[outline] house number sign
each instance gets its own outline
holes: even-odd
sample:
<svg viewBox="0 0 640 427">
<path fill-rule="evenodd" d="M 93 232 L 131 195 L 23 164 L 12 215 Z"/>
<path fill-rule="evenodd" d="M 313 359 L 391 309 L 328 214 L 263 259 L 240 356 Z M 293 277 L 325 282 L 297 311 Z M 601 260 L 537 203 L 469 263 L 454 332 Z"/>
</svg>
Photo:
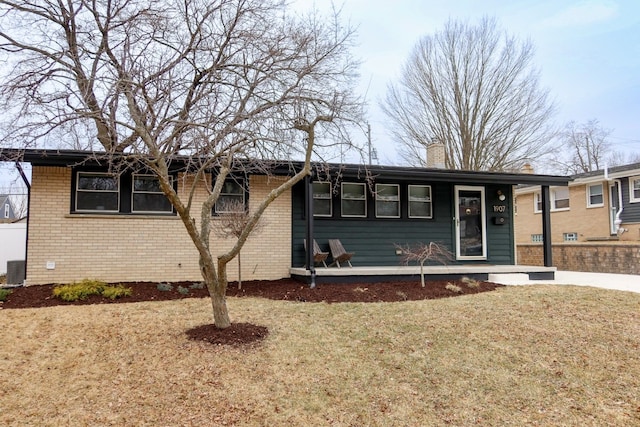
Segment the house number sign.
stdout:
<svg viewBox="0 0 640 427">
<path fill-rule="evenodd" d="M 506 211 L 506 206 L 504 205 L 493 205 L 493 212 L 496 213 L 505 213 Z"/>
</svg>

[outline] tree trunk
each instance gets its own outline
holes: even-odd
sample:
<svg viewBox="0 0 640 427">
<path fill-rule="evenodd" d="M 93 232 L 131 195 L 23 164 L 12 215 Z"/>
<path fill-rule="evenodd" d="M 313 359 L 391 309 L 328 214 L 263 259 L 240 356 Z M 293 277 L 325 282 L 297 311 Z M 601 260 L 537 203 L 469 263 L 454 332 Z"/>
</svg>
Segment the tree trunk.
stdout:
<svg viewBox="0 0 640 427">
<path fill-rule="evenodd" d="M 226 265 L 223 270 L 219 270 L 217 276 L 215 273 L 215 268 L 213 264 L 213 260 L 200 257 L 200 262 L 201 272 L 208 290 L 210 296 L 214 318 L 214 324 L 217 328 L 222 329 L 228 328 L 231 324 L 226 303 L 226 290 L 227 286 L 226 273 Z"/>
</svg>

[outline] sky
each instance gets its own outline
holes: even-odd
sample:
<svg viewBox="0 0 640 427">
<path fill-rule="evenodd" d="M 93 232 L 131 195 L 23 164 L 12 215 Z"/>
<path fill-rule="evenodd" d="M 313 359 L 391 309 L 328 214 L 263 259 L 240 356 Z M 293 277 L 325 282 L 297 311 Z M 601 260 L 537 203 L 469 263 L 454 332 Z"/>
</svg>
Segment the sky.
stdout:
<svg viewBox="0 0 640 427">
<path fill-rule="evenodd" d="M 371 127 L 371 141 L 378 154 L 379 164 L 401 164 L 388 129 L 388 121 L 379 105 L 386 93 L 388 84 L 398 79 L 403 65 L 420 37 L 440 31 L 449 19 L 461 19 L 475 24 L 484 16 L 494 17 L 508 34 L 531 41 L 537 50 L 532 63 L 540 70 L 540 84 L 548 90 L 557 107 L 556 124 L 560 126 L 570 121 L 582 123 L 592 119 L 598 120 L 601 127 L 612 131 L 609 138 L 615 150 L 640 153 L 640 0 L 520 0 L 336 0 L 332 3 L 342 10 L 342 18 L 358 28 L 357 45 L 352 53 L 362 61 L 359 91 L 368 101 L 368 121 Z M 292 6 L 300 11 L 315 7 L 321 12 L 330 10 L 332 0 L 292 0 Z M 12 168 L 0 168 L 0 183 L 16 176 Z M 367 143 L 366 135 L 362 133 L 360 143 Z M 359 161 L 352 157 L 345 161 Z"/>
<path fill-rule="evenodd" d="M 495 17 L 503 30 L 519 39 L 529 39 L 535 47 L 534 66 L 540 70 L 540 85 L 548 90 L 557 107 L 556 123 L 561 126 L 572 120 L 581 124 L 592 119 L 598 120 L 601 127 L 612 131 L 609 138 L 615 150 L 640 153 L 640 1 L 635 0 L 410 0 L 337 0 L 333 3 L 342 10 L 343 17 L 358 29 L 358 44 L 353 53 L 362 60 L 360 91 L 367 99 L 372 142 L 378 152 L 379 164 L 400 164 L 391 136 L 386 132 L 388 120 L 379 106 L 387 91 L 388 84 L 398 79 L 402 68 L 418 39 L 442 30 L 449 18 L 476 23 L 484 16 Z M 321 11 L 330 10 L 331 0 L 295 0 L 295 6 L 302 9 L 314 6 Z"/>
</svg>

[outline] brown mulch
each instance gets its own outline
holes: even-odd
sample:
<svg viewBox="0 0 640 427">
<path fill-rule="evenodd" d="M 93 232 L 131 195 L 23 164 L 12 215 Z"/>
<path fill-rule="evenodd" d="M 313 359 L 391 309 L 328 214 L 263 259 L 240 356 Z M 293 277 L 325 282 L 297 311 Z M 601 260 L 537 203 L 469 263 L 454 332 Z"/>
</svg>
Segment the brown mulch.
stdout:
<svg viewBox="0 0 640 427">
<path fill-rule="evenodd" d="M 242 288 L 238 289 L 236 283 L 229 283 L 227 296 L 242 297 L 256 297 L 297 302 L 322 302 L 331 303 L 354 302 L 394 302 L 443 298 L 489 291 L 504 286 L 496 283 L 480 281 L 477 287 L 471 287 L 459 281 L 429 281 L 423 289 L 418 281 L 408 281 L 365 283 L 319 284 L 313 290 L 307 285 L 293 279 L 283 279 L 271 281 L 247 281 L 242 283 Z M 36 308 L 63 305 L 107 304 L 149 301 L 161 301 L 188 298 L 201 298 L 209 296 L 206 288 L 200 289 L 193 287 L 194 282 L 171 283 L 173 289 L 166 291 L 158 290 L 158 282 L 134 282 L 122 284 L 133 289 L 133 295 L 115 300 L 106 299 L 100 296 L 91 296 L 86 299 L 73 302 L 65 302 L 53 296 L 52 291 L 53 285 L 39 285 L 15 288 L 4 302 L 0 302 L 0 308 L 5 309 Z M 191 339 L 217 344 L 224 344 L 237 346 L 253 343 L 264 339 L 268 333 L 267 328 L 244 323 L 235 323 L 231 327 L 221 330 L 212 325 L 204 325 L 186 332 Z M 449 283 L 459 286 L 461 292 L 456 292 L 445 288 Z"/>
</svg>

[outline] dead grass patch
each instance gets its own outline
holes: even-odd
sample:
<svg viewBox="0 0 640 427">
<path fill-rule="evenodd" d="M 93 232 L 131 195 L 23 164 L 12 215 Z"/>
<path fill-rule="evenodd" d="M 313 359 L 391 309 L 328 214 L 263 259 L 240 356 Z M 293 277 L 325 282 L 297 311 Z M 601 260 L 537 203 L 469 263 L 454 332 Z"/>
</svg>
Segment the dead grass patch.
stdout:
<svg viewBox="0 0 640 427">
<path fill-rule="evenodd" d="M 401 426 L 410 425 L 537 425 L 624 426 L 640 424 L 640 294 L 579 287 L 528 286 L 503 288 L 498 291 L 446 299 L 373 304 L 295 303 L 254 298 L 228 298 L 233 321 L 267 326 L 269 336 L 253 348 L 243 349 L 190 341 L 185 331 L 211 322 L 210 306 L 207 300 L 195 299 L 147 303 L 59 307 L 0 311 L 0 319 L 4 326 L 0 358 L 4 362 L 0 374 L 0 424 L 53 426 L 64 425 L 339 425 Z"/>
</svg>

